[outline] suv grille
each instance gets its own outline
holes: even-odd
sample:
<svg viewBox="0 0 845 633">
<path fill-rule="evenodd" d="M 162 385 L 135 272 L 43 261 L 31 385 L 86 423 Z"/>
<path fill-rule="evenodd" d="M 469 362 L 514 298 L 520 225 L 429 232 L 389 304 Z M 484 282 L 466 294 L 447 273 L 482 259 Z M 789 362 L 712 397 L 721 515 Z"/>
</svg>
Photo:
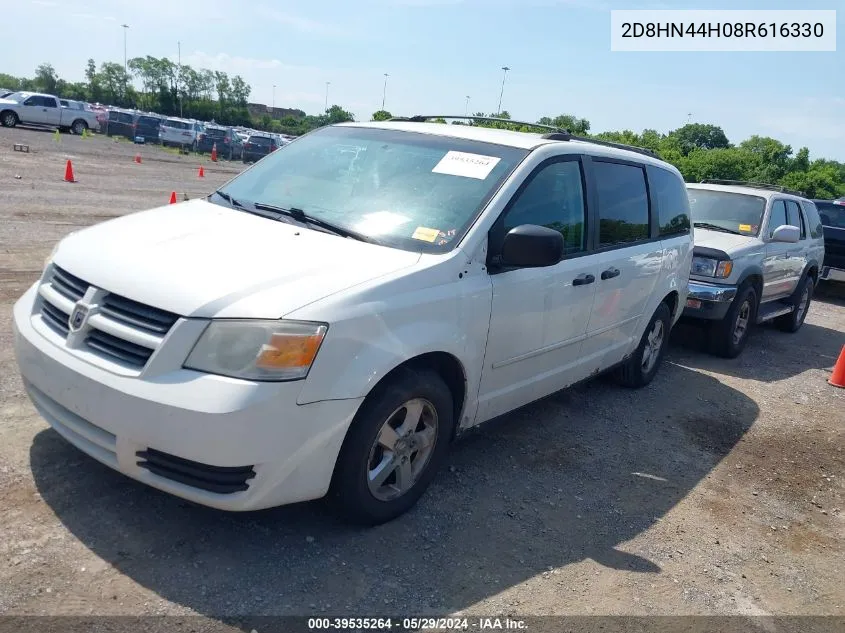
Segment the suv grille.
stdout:
<svg viewBox="0 0 845 633">
<path fill-rule="evenodd" d="M 99 356 L 134 369 L 142 369 L 165 336 L 179 318 L 176 314 L 146 305 L 113 293 L 108 293 L 102 298 L 99 313 L 91 319 L 89 329 L 83 341 L 85 347 Z M 46 285 L 53 292 L 42 290 L 41 318 L 43 322 L 65 338 L 70 334 L 69 319 L 74 304 L 83 298 L 90 284 L 55 265 L 51 276 Z"/>
</svg>

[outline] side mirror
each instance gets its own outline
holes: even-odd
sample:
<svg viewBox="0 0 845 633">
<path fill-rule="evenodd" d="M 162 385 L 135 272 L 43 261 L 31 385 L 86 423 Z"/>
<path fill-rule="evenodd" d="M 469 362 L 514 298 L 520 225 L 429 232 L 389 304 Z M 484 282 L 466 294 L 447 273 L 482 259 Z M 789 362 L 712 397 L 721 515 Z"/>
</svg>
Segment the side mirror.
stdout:
<svg viewBox="0 0 845 633">
<path fill-rule="evenodd" d="M 775 229 L 775 230 L 772 234 L 772 241 L 790 243 L 795 243 L 799 241 L 800 237 L 800 231 L 798 227 L 787 225 L 781 225 Z"/>
<path fill-rule="evenodd" d="M 545 227 L 528 224 L 515 227 L 508 232 L 504 239 L 501 252 L 502 264 L 508 266 L 530 268 L 551 266 L 561 261 L 564 250 L 564 243 L 562 234 L 558 231 Z"/>
</svg>

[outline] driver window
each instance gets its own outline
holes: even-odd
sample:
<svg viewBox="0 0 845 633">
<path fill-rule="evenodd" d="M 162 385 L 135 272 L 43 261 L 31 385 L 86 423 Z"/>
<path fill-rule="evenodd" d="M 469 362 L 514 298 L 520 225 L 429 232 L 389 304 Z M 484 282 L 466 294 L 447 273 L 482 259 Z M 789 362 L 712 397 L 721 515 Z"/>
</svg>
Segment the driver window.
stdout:
<svg viewBox="0 0 845 633">
<path fill-rule="evenodd" d="M 28 98 L 23 102 L 23 105 L 28 106 L 32 106 L 39 105 L 35 102 L 37 102 L 37 97 L 33 96 Z"/>
<path fill-rule="evenodd" d="M 771 237 L 776 229 L 783 225 L 788 225 L 785 202 L 781 198 L 773 202 L 769 218 L 769 237 Z"/>
<path fill-rule="evenodd" d="M 586 249 L 585 210 L 580 160 L 567 160 L 548 165 L 535 174 L 510 207 L 503 219 L 504 234 L 516 226 L 530 224 L 542 226 L 560 231 L 564 239 L 564 253 L 568 255 L 582 252 Z"/>
</svg>

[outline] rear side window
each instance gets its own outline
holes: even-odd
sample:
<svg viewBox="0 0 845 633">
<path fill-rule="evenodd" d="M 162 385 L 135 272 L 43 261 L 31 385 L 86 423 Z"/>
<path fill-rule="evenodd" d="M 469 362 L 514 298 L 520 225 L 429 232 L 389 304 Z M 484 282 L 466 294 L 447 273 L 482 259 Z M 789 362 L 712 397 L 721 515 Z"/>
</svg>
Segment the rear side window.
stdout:
<svg viewBox="0 0 845 633">
<path fill-rule="evenodd" d="M 657 203 L 659 233 L 661 237 L 685 234 L 690 232 L 690 206 L 686 188 L 682 179 L 673 173 L 665 169 L 649 166 L 647 169 L 650 188 Z"/>
<path fill-rule="evenodd" d="M 773 202 L 769 218 L 768 229 L 768 234 L 770 238 L 777 228 L 788 223 L 785 201 L 780 199 Z"/>
<path fill-rule="evenodd" d="M 802 220 L 799 206 L 797 202 L 792 200 L 786 201 L 787 207 L 787 212 L 788 224 L 800 228 L 800 239 L 806 239 L 806 231 L 805 226 Z"/>
<path fill-rule="evenodd" d="M 593 170 L 596 183 L 599 223 L 599 239 L 600 247 L 604 247 L 647 239 L 649 235 L 649 204 L 644 170 L 643 167 L 593 160 Z"/>
<path fill-rule="evenodd" d="M 802 201 L 802 206 L 803 206 L 809 229 L 809 233 L 812 238 L 823 238 L 823 225 L 817 207 L 813 202 L 807 201 Z"/>
<path fill-rule="evenodd" d="M 121 122 L 127 123 L 131 123 L 133 119 L 132 115 L 128 113 L 119 113 L 118 120 Z"/>
</svg>

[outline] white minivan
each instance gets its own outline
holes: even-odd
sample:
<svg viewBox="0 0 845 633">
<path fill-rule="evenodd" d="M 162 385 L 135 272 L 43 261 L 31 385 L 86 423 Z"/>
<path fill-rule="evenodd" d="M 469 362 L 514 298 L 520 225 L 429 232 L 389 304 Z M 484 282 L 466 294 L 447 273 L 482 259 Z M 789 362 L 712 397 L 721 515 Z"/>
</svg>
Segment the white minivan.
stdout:
<svg viewBox="0 0 845 633">
<path fill-rule="evenodd" d="M 413 507 L 445 460 L 450 443 L 462 431 L 611 368 L 625 386 L 647 385 L 658 370 L 672 327 L 685 305 L 692 251 L 688 198 L 679 171 L 645 151 L 574 137 L 563 131 L 533 134 L 466 125 L 441 125 L 417 117 L 400 121 L 342 124 L 325 127 L 297 138 L 206 197 L 129 215 L 72 233 L 56 246 L 41 277 L 14 306 L 15 350 L 24 383 L 36 408 L 57 432 L 87 454 L 132 478 L 186 499 L 224 510 L 252 510 L 329 496 L 348 519 L 370 524 L 385 522 Z"/>
</svg>

